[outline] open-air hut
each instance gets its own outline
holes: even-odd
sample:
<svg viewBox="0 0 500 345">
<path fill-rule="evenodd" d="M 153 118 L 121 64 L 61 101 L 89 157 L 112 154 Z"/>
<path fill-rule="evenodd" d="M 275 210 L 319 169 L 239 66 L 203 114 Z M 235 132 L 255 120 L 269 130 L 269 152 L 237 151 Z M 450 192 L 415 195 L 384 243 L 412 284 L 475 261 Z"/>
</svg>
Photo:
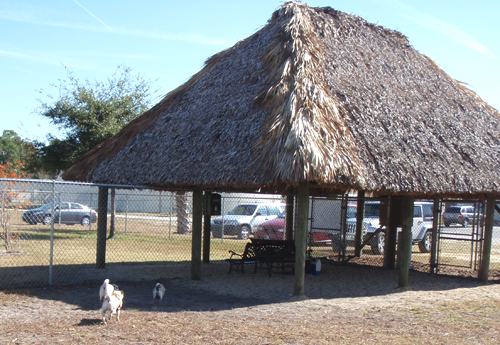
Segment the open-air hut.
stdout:
<svg viewBox="0 0 500 345">
<path fill-rule="evenodd" d="M 408 204 L 413 198 L 464 197 L 486 198 L 491 206 L 500 191 L 500 114 L 462 84 L 445 73 L 433 60 L 414 49 L 403 34 L 328 7 L 314 8 L 299 2 L 288 2 L 281 6 L 258 32 L 208 59 L 203 69 L 182 85 L 165 96 L 161 102 L 122 129 L 117 135 L 95 147 L 62 176 L 66 180 L 103 183 L 143 185 L 167 189 L 186 188 L 194 191 L 194 213 L 198 208 L 202 191 L 256 191 L 297 195 L 298 211 L 296 227 L 297 249 L 304 249 L 308 195 L 327 195 L 352 190 L 385 196 L 404 196 Z M 201 242 L 201 210 L 199 220 L 193 219 L 193 241 Z M 295 293 L 302 294 L 303 272 L 296 270 Z M 304 265 L 304 258 L 297 250 L 297 266 Z M 195 278 L 198 254 L 193 252 Z"/>
</svg>

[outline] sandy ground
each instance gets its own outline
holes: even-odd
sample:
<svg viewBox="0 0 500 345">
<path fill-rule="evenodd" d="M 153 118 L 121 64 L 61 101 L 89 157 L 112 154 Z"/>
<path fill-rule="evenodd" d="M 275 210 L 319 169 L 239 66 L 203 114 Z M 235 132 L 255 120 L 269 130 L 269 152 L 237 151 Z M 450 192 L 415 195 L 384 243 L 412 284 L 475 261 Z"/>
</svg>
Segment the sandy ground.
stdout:
<svg viewBox="0 0 500 345">
<path fill-rule="evenodd" d="M 167 288 L 167 296 L 157 308 L 153 305 L 152 290 L 156 282 L 145 277 L 134 277 L 136 282 L 114 281 L 126 294 L 120 321 L 112 320 L 106 325 L 101 325 L 98 295 L 99 284 L 39 288 L 0 292 L 0 344 L 53 344 L 63 342 L 73 344 L 324 344 L 371 344 L 375 343 L 398 344 L 500 344 L 500 283 L 481 284 L 472 278 L 438 276 L 410 270 L 409 287 L 404 289 L 397 288 L 397 271 L 377 267 L 344 265 L 324 261 L 319 275 L 306 275 L 304 296 L 293 296 L 294 275 L 277 272 L 270 277 L 266 271 L 227 274 L 228 263 L 202 264 L 202 280 L 194 281 L 189 278 L 190 264 L 178 264 L 170 267 L 170 279 L 159 280 Z"/>
</svg>

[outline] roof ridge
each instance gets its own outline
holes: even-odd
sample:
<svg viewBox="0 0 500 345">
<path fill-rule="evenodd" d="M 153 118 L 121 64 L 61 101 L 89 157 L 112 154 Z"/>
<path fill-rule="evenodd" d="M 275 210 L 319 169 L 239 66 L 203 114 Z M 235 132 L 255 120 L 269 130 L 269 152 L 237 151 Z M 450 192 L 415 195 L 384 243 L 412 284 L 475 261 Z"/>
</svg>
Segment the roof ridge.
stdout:
<svg viewBox="0 0 500 345">
<path fill-rule="evenodd" d="M 271 113 L 263 126 L 264 133 L 256 145 L 254 155 L 255 161 L 269 161 L 268 172 L 274 174 L 273 179 L 280 180 L 313 180 L 327 182 L 336 182 L 340 174 L 349 180 L 363 180 L 359 161 L 351 132 L 343 119 L 340 102 L 332 96 L 322 71 L 322 46 L 315 21 L 321 15 L 312 8 L 300 2 L 288 2 L 275 12 L 269 24 L 279 26 L 279 32 L 276 39 L 268 46 L 263 61 L 268 67 L 268 85 L 255 99 L 265 108 L 271 108 Z M 337 21 L 334 26 L 322 19 L 323 31 L 329 30 L 334 33 L 339 29 Z"/>
</svg>

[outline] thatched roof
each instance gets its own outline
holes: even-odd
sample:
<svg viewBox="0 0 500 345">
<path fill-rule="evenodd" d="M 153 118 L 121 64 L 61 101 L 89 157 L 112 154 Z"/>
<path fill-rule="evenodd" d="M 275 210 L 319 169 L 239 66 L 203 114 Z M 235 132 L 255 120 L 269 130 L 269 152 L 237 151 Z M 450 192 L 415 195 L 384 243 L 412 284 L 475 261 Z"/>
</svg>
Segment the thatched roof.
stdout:
<svg viewBox="0 0 500 345">
<path fill-rule="evenodd" d="M 367 22 L 362 18 L 328 8 L 312 8 L 300 2 L 288 2 L 276 11 L 265 27 L 248 38 L 207 60 L 205 67 L 185 84 L 165 96 L 161 102 L 125 127 L 118 134 L 94 148 L 63 175 L 63 179 L 90 182 L 144 185 L 169 188 L 188 188 L 195 185 L 208 189 L 282 192 L 307 179 L 319 190 L 361 189 L 380 194 L 449 195 L 465 195 L 500 192 L 500 114 L 463 85 L 446 74 L 434 61 L 415 50 L 401 33 Z"/>
</svg>

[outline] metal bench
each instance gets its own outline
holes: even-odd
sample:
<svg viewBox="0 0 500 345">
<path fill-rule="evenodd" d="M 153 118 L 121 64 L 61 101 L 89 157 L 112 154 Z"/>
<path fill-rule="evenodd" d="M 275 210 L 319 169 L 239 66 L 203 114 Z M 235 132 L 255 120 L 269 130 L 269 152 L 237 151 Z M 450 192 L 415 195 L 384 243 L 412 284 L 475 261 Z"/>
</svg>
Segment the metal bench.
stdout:
<svg viewBox="0 0 500 345">
<path fill-rule="evenodd" d="M 292 240 L 273 240 L 255 239 L 251 239 L 253 246 L 254 244 L 255 260 L 255 266 L 254 273 L 257 269 L 259 263 L 261 266 L 265 265 L 268 270 L 270 277 L 272 274 L 272 270 L 274 266 L 281 268 L 283 272 L 285 272 L 286 264 L 291 264 L 292 270 L 294 270 L 295 260 L 295 242 Z"/>
<path fill-rule="evenodd" d="M 230 268 L 228 273 L 231 273 L 232 269 L 240 271 L 244 273 L 245 264 L 255 264 L 256 266 L 256 261 L 255 248 L 254 244 L 249 242 L 246 245 L 243 253 L 241 254 L 235 252 L 229 249 L 230 258 L 226 260 L 230 263 Z"/>
</svg>

